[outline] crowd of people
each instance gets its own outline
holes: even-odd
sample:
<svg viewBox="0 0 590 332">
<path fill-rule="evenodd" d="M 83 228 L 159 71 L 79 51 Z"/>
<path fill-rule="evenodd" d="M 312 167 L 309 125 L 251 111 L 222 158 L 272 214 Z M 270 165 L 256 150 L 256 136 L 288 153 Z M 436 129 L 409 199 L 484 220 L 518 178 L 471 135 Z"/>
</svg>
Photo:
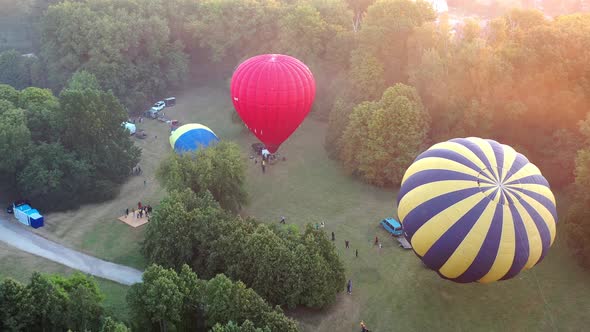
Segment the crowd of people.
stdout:
<svg viewBox="0 0 590 332">
<path fill-rule="evenodd" d="M 148 219 L 152 212 L 152 206 L 150 205 L 144 205 L 143 206 L 141 202 L 138 202 L 137 210 L 136 211 L 135 207 L 131 209 L 131 213 L 133 218 L 142 219 L 145 215 Z M 128 217 L 130 212 L 129 208 L 126 208 L 125 213 L 125 217 Z"/>
</svg>

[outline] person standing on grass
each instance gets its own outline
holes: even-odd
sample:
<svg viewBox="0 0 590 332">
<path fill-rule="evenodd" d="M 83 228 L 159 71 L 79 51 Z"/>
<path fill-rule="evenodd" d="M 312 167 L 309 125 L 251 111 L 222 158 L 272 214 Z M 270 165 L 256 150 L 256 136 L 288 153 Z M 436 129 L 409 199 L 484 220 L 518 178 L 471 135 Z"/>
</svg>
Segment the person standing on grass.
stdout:
<svg viewBox="0 0 590 332">
<path fill-rule="evenodd" d="M 146 185 L 146 180 L 144 178 L 144 188 Z"/>
<path fill-rule="evenodd" d="M 349 246 L 349 241 L 347 240 L 345 240 L 345 248 L 347 248 L 348 250 Z"/>
<path fill-rule="evenodd" d="M 352 283 L 351 279 L 349 279 L 347 285 L 347 293 L 350 294 L 352 293 Z"/>
<path fill-rule="evenodd" d="M 265 173 L 266 165 L 266 163 L 264 159 L 263 159 L 261 163 L 262 171 L 264 173 Z"/>
<path fill-rule="evenodd" d="M 365 321 L 362 321 L 360 322 L 361 332 L 370 332 L 367 328 L 364 322 Z"/>
<path fill-rule="evenodd" d="M 335 241 L 335 236 L 334 232 L 331 232 L 332 237 L 332 241 Z"/>
<path fill-rule="evenodd" d="M 286 217 L 282 216 L 281 217 L 280 223 L 283 224 L 287 223 L 285 222 L 285 218 Z"/>
<path fill-rule="evenodd" d="M 375 244 L 376 246 L 379 242 L 377 235 L 375 238 Z"/>
<path fill-rule="evenodd" d="M 355 252 L 356 257 L 358 258 L 358 249 L 356 249 Z"/>
</svg>

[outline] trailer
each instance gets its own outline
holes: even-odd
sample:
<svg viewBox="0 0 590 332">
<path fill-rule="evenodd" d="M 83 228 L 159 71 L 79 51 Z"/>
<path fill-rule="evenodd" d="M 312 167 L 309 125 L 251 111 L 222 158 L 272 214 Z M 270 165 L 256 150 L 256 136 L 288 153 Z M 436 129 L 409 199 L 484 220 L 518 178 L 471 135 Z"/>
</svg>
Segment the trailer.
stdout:
<svg viewBox="0 0 590 332">
<path fill-rule="evenodd" d="M 411 245 L 404 236 L 399 236 L 395 238 L 399 243 L 399 247 L 403 248 L 404 249 L 412 249 L 412 247 Z"/>
<path fill-rule="evenodd" d="M 39 211 L 33 208 L 27 204 L 13 204 L 13 211 L 15 216 L 18 221 L 25 225 L 30 226 L 34 228 L 41 228 L 44 224 L 44 218 L 39 212 Z"/>
<path fill-rule="evenodd" d="M 164 99 L 165 105 L 167 107 L 172 107 L 176 105 L 176 98 L 174 97 L 171 97 Z"/>
</svg>

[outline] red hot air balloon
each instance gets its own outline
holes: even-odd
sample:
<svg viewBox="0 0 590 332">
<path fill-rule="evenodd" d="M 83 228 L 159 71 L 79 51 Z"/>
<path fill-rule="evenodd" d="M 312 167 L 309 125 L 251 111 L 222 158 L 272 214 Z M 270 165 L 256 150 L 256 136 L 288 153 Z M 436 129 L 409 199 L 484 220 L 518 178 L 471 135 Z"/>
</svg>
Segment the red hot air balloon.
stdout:
<svg viewBox="0 0 590 332">
<path fill-rule="evenodd" d="M 272 153 L 276 152 L 279 147 L 299 126 L 309 112 L 314 100 L 316 87 L 312 73 L 306 65 L 297 59 L 286 55 L 274 54 L 265 54 L 253 57 L 240 64 L 232 76 L 231 87 L 232 101 L 237 112 L 250 131 L 263 142 L 268 150 Z"/>
</svg>

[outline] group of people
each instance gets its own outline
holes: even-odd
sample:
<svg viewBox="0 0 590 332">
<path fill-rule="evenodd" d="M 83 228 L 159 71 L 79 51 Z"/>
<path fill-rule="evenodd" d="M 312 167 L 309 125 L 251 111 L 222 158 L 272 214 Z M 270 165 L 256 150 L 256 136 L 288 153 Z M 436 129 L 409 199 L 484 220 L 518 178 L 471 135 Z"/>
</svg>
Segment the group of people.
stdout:
<svg viewBox="0 0 590 332">
<path fill-rule="evenodd" d="M 133 168 L 132 173 L 134 175 L 140 175 L 142 174 L 142 170 L 140 166 L 138 164 L 137 166 Z"/>
<path fill-rule="evenodd" d="M 349 240 L 345 240 L 345 247 L 346 249 L 350 248 L 350 244 Z M 355 249 L 355 255 L 358 259 L 358 249 Z"/>
<path fill-rule="evenodd" d="M 276 154 L 271 154 L 268 150 L 264 149 L 263 149 L 261 153 L 261 168 L 263 173 L 265 173 L 266 169 L 267 166 L 269 162 L 277 160 L 279 158 L 278 153 Z M 258 158 L 254 158 L 255 165 L 256 164 L 258 163 Z M 287 159 L 284 157 L 280 158 L 284 161 Z"/>
<path fill-rule="evenodd" d="M 152 208 L 151 205 L 144 205 L 143 206 L 141 202 L 138 202 L 138 206 L 137 210 L 133 207 L 131 212 L 133 217 L 139 219 L 144 217 L 144 215 L 149 218 L 152 212 Z M 125 211 L 125 215 L 126 217 L 129 215 L 129 211 L 128 207 Z"/>
</svg>

